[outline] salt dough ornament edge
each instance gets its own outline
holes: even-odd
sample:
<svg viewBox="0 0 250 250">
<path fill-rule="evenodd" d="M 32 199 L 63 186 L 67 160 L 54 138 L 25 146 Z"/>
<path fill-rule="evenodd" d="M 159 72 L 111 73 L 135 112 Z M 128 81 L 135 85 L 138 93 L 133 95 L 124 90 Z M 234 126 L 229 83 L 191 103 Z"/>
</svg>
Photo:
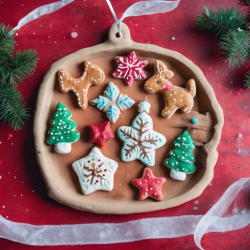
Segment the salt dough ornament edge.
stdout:
<svg viewBox="0 0 250 250">
<path fill-rule="evenodd" d="M 61 59 L 53 64 L 45 75 L 42 83 L 39 89 L 33 126 L 36 155 L 40 170 L 46 183 L 49 196 L 61 203 L 77 209 L 96 213 L 107 214 L 127 214 L 153 211 L 177 206 L 193 199 L 199 196 L 212 180 L 214 172 L 214 167 L 217 161 L 218 156 L 217 147 L 219 143 L 221 135 L 221 131 L 224 123 L 223 111 L 216 98 L 213 90 L 200 69 L 191 61 L 179 53 L 154 45 L 137 43 L 131 40 L 129 29 L 126 24 L 122 23 L 122 37 L 117 38 L 116 34 L 118 31 L 117 26 L 114 22 L 109 31 L 109 38 L 105 43 L 80 50 Z M 185 66 L 185 69 L 192 72 L 196 81 L 197 87 L 203 90 L 209 98 L 209 107 L 214 119 L 214 134 L 211 140 L 201 147 L 206 157 L 202 163 L 205 168 L 205 172 L 198 182 L 191 188 L 180 195 L 156 204 L 156 203 L 142 202 L 139 207 L 134 203 L 126 203 L 126 206 L 111 203 L 85 202 L 77 197 L 80 196 L 69 197 L 66 195 L 67 191 L 55 185 L 55 181 L 50 168 L 51 161 L 47 158 L 47 151 L 45 147 L 45 138 L 47 127 L 47 122 L 51 108 L 51 103 L 55 89 L 55 80 L 57 72 L 68 62 L 74 62 L 74 64 L 79 64 L 85 59 L 90 59 L 96 54 L 102 54 L 110 50 L 115 51 L 133 50 L 140 51 L 140 57 L 143 52 L 153 53 L 155 59 L 166 57 L 170 60 L 174 60 Z"/>
</svg>

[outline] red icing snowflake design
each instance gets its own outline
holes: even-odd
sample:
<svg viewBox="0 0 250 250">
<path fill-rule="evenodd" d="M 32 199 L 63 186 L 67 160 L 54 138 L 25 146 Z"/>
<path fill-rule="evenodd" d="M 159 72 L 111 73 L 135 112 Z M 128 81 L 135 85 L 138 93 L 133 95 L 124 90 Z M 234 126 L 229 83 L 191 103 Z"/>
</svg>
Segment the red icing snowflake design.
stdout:
<svg viewBox="0 0 250 250">
<path fill-rule="evenodd" d="M 117 68 L 113 74 L 113 77 L 118 78 L 124 78 L 125 81 L 127 85 L 131 85 L 133 81 L 133 79 L 144 79 L 147 77 L 146 76 L 142 69 L 144 67 L 148 64 L 148 61 L 146 60 L 142 60 L 138 59 L 134 51 L 133 51 L 126 57 L 117 56 L 116 58 L 117 62 Z"/>
<path fill-rule="evenodd" d="M 161 177 L 155 177 L 150 169 L 151 168 L 145 168 L 143 176 L 141 179 L 137 179 L 133 180 L 133 184 L 140 189 L 139 200 L 143 200 L 147 198 L 149 196 L 157 200 L 162 200 L 163 198 L 162 191 L 161 193 L 161 188 L 166 181 L 166 179 Z"/>
</svg>

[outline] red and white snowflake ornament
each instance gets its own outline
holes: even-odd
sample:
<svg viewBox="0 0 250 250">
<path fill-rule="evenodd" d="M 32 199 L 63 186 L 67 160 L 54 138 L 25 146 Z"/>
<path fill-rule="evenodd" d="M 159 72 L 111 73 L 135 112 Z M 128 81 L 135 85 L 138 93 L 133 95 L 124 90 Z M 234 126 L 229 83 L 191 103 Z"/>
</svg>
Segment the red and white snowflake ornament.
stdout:
<svg viewBox="0 0 250 250">
<path fill-rule="evenodd" d="M 126 84 L 130 86 L 135 78 L 141 80 L 146 78 L 146 76 L 142 69 L 144 67 L 148 64 L 148 61 L 146 60 L 142 60 L 138 59 L 135 52 L 133 50 L 127 57 L 117 56 L 116 58 L 117 64 L 117 68 L 113 74 L 113 77 L 118 78 L 124 78 Z"/>
</svg>

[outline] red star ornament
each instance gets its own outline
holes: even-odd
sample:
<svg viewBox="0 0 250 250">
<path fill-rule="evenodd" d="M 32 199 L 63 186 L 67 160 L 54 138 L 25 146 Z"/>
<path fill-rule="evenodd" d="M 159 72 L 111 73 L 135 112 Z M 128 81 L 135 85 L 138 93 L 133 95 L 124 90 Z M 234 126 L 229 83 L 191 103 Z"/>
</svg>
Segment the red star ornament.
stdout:
<svg viewBox="0 0 250 250">
<path fill-rule="evenodd" d="M 145 168 L 143 175 L 144 176 L 140 179 L 136 179 L 132 181 L 132 184 L 139 188 L 140 189 L 139 200 L 143 200 L 147 198 L 149 196 L 157 200 L 162 200 L 163 198 L 162 191 L 161 193 L 161 188 L 166 181 L 166 179 L 161 177 L 155 177 L 150 169 L 151 168 Z"/>
<path fill-rule="evenodd" d="M 118 78 L 124 78 L 125 81 L 127 85 L 131 85 L 133 81 L 133 79 L 144 79 L 147 77 L 146 76 L 142 69 L 144 67 L 148 64 L 148 61 L 146 60 L 142 60 L 138 59 L 135 52 L 133 51 L 126 57 L 117 56 L 116 58 L 117 64 L 117 68 L 113 74 L 113 77 Z"/>
<path fill-rule="evenodd" d="M 110 122 L 108 121 L 105 122 L 97 124 L 93 124 L 89 125 L 90 132 L 91 134 L 88 142 L 92 143 L 96 143 L 101 147 L 103 147 L 106 141 L 109 139 L 114 137 L 114 135 L 110 129 Z"/>
</svg>

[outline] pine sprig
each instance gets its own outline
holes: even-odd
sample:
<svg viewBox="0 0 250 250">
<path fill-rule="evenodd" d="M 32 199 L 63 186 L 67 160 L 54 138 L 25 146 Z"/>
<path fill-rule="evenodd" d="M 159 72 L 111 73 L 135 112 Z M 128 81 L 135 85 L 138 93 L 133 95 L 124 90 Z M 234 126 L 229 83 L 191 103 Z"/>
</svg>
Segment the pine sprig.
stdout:
<svg viewBox="0 0 250 250">
<path fill-rule="evenodd" d="M 9 25 L 5 26 L 4 24 L 0 24 L 0 52 L 3 51 L 4 51 L 11 54 L 13 51 L 15 43 L 15 41 L 13 37 L 14 33 L 15 32 L 11 30 Z"/>
<path fill-rule="evenodd" d="M 13 37 L 14 33 L 9 26 L 5 26 L 4 24 L 0 24 L 0 119 L 12 126 L 15 130 L 20 128 L 24 125 L 24 121 L 28 119 L 29 115 L 21 93 L 16 89 L 17 84 L 33 74 L 38 60 L 36 51 L 31 50 L 22 52 L 19 51 L 14 54 L 15 41 Z"/>
<path fill-rule="evenodd" d="M 227 32 L 232 29 L 237 30 L 246 30 L 246 26 L 245 24 L 246 20 L 246 16 L 240 9 L 231 7 L 230 8 L 226 10 L 222 7 L 219 7 L 218 10 L 203 6 L 203 11 L 199 9 L 199 13 L 197 16 L 197 25 L 203 30 L 208 30 L 213 31 L 215 32 L 217 36 L 225 34 Z"/>
<path fill-rule="evenodd" d="M 250 0 L 239 0 L 239 4 L 244 7 L 242 9 L 230 7 L 229 9 L 225 10 L 223 6 L 219 7 L 218 10 L 214 9 L 203 7 L 203 11 L 199 10 L 199 14 L 197 14 L 197 23 L 199 27 L 203 30 L 213 31 L 216 35 L 220 37 L 219 48 L 220 46 L 222 58 L 223 56 L 226 62 L 228 62 L 230 67 L 235 68 L 245 64 L 249 60 L 250 56 Z M 250 89 L 250 70 L 246 73 L 246 78 L 244 86 L 246 89 Z"/>
<path fill-rule="evenodd" d="M 247 78 L 243 81 L 246 82 L 244 84 L 244 88 L 249 89 L 250 89 L 250 70 L 246 73 L 245 77 Z"/>
<path fill-rule="evenodd" d="M 36 57 L 38 52 L 31 50 L 27 51 L 23 51 L 23 52 L 18 51 L 12 59 L 8 61 L 8 66 L 6 72 L 10 80 L 10 84 L 14 84 L 14 86 L 17 82 L 21 82 L 26 78 L 31 76 L 35 70 L 37 64 L 37 60 L 38 60 Z"/>
<path fill-rule="evenodd" d="M 250 6 L 250 0 L 239 0 L 239 4 L 243 6 L 248 7 Z"/>
<path fill-rule="evenodd" d="M 14 87 L 12 87 L 4 85 L 0 85 L 0 119 L 4 119 L 2 120 L 10 125 L 16 130 L 21 128 L 24 124 L 24 121 L 28 119 L 29 115 L 25 103 L 22 103 L 23 99 L 23 98 L 20 92 Z"/>
<path fill-rule="evenodd" d="M 245 64 L 249 57 L 250 51 L 250 34 L 243 31 L 234 30 L 230 30 L 225 34 L 221 37 L 221 39 L 219 43 L 219 47 L 223 51 L 221 52 L 222 56 L 226 57 L 226 62 L 229 62 L 229 66 L 233 68 L 234 69 L 238 66 L 243 65 Z"/>
<path fill-rule="evenodd" d="M 246 76 L 246 79 L 244 80 L 245 84 L 244 82 L 244 88 L 249 89 L 250 89 L 250 70 L 248 70 L 245 76 Z"/>
<path fill-rule="evenodd" d="M 246 8 L 244 10 L 246 14 L 246 25 L 249 30 L 250 28 L 250 0 L 239 0 L 239 4 L 243 6 L 244 7 Z"/>
</svg>

